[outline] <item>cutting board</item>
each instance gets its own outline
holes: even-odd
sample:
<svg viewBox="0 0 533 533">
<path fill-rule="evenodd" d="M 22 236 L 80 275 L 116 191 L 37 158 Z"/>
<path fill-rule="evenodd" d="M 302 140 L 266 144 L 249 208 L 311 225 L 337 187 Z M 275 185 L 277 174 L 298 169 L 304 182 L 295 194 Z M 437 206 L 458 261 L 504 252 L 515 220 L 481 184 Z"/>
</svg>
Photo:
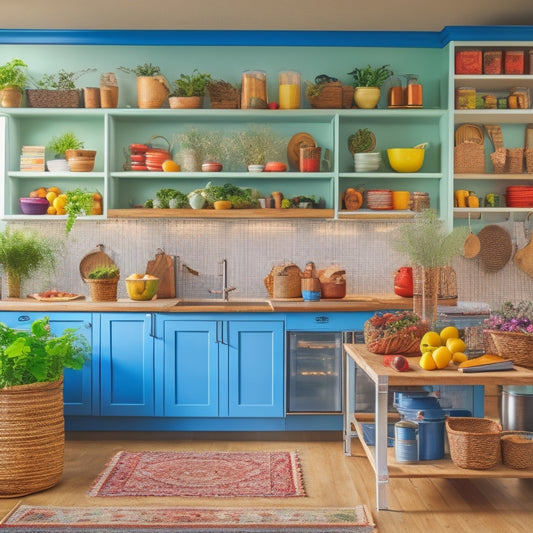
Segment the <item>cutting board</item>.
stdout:
<svg viewBox="0 0 533 533">
<path fill-rule="evenodd" d="M 157 294 L 157 298 L 174 298 L 176 293 L 175 286 L 175 273 L 174 258 L 162 252 L 158 252 L 153 260 L 148 261 L 145 273 L 161 278 Z"/>
</svg>

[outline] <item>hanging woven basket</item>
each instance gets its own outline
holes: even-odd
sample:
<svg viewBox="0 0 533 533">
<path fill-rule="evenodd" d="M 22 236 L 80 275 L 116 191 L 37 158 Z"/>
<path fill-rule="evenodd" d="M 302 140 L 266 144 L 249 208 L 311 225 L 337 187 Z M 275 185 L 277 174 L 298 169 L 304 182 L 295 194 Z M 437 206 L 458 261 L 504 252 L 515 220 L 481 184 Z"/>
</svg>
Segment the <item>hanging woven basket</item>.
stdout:
<svg viewBox="0 0 533 533">
<path fill-rule="evenodd" d="M 52 487 L 58 483 L 62 475 L 64 463 L 64 447 L 63 378 L 57 381 L 16 386 L 0 389 L 0 418 L 2 422 L 2 429 L 0 433 L 0 498 L 14 498 L 41 491 Z"/>
</svg>

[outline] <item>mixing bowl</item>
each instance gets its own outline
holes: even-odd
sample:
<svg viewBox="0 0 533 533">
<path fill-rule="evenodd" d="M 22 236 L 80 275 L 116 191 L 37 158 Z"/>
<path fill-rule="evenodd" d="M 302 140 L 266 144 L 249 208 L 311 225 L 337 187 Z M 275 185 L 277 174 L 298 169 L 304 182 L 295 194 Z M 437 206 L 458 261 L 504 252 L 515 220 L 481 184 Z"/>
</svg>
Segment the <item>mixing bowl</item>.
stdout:
<svg viewBox="0 0 533 533">
<path fill-rule="evenodd" d="M 129 276 L 125 281 L 129 298 L 133 300 L 151 300 L 156 295 L 160 282 L 160 278 L 147 275 L 140 277 L 135 277 Z"/>
<path fill-rule="evenodd" d="M 422 148 L 392 148 L 387 150 L 388 159 L 391 166 L 396 172 L 416 172 L 421 169 L 424 161 L 425 150 Z"/>
</svg>

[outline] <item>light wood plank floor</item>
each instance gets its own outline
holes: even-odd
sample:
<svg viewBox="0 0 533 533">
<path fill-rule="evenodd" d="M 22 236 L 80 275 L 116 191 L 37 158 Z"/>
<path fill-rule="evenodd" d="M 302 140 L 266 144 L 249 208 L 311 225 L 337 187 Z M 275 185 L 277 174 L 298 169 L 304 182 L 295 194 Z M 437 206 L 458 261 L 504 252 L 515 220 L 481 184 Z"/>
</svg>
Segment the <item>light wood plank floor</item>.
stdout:
<svg viewBox="0 0 533 533">
<path fill-rule="evenodd" d="M 333 507 L 366 504 L 371 511 L 379 533 L 477 532 L 490 533 L 523 533 L 533 531 L 533 480 L 500 479 L 496 480 L 392 479 L 389 486 L 390 510 L 377 512 L 375 508 L 374 474 L 357 439 L 353 440 L 352 457 L 346 457 L 343 452 L 342 437 L 340 433 L 139 433 L 73 433 L 67 434 L 65 471 L 60 484 L 44 492 L 15 499 L 0 499 L 0 513 L 2 517 L 18 503 L 64 506 L 86 506 L 141 505 L 168 506 Z M 114 453 L 123 449 L 132 451 L 145 450 L 217 450 L 221 451 L 298 449 L 300 453 L 305 484 L 308 496 L 304 498 L 224 498 L 214 499 L 192 498 L 98 498 L 87 496 L 86 491 Z"/>
</svg>

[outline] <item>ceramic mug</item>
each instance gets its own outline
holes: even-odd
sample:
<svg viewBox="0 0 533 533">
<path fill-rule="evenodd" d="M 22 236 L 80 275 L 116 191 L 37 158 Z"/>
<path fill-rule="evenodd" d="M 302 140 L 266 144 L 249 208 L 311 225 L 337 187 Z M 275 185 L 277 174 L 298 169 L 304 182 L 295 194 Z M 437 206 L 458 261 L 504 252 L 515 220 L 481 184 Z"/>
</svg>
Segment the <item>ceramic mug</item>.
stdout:
<svg viewBox="0 0 533 533">
<path fill-rule="evenodd" d="M 393 191 L 392 194 L 393 209 L 398 210 L 406 210 L 409 208 L 410 196 L 410 191 Z"/>
</svg>

